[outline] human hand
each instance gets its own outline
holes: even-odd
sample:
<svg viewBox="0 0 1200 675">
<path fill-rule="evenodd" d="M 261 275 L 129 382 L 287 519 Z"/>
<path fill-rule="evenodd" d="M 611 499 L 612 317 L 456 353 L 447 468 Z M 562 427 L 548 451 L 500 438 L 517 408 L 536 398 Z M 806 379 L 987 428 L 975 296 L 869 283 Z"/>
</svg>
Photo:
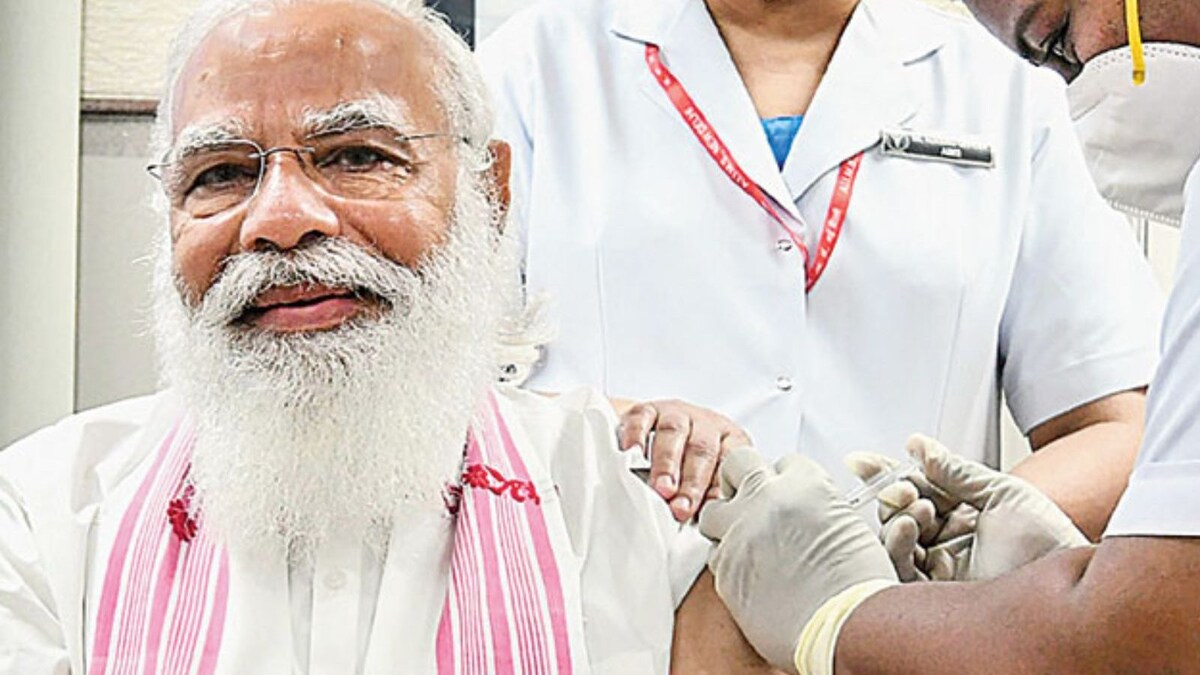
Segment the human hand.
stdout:
<svg viewBox="0 0 1200 675">
<path fill-rule="evenodd" d="M 816 633 L 821 646 L 815 650 L 832 658 L 832 649 L 841 620 L 871 592 L 897 582 L 889 557 L 863 519 L 843 500 L 825 470 L 810 460 L 797 454 L 783 458 L 773 467 L 751 448 L 732 451 L 721 464 L 721 485 L 726 498 L 709 502 L 700 513 L 700 532 L 717 542 L 709 561 L 717 591 L 751 645 L 773 665 L 795 673 L 794 659 L 803 634 Z M 822 614 L 834 620 L 832 629 L 811 631 L 806 628 L 831 600 L 867 586 L 869 591 L 856 594 L 851 606 L 841 607 L 835 618 L 826 610 Z"/>
<path fill-rule="evenodd" d="M 878 518 L 881 524 L 879 535 L 902 582 L 927 581 L 931 578 L 927 570 L 927 546 L 973 532 L 975 509 L 965 504 L 955 505 L 940 491 L 930 485 L 918 468 L 914 468 L 906 477 L 882 488 L 876 498 Z M 901 464 L 900 460 L 876 453 L 857 452 L 845 456 L 844 462 L 848 469 L 865 483 Z"/>
<path fill-rule="evenodd" d="M 717 468 L 722 458 L 731 450 L 752 445 L 749 435 L 728 418 L 711 410 L 676 400 L 662 400 L 634 403 L 616 400 L 614 406 L 621 414 L 618 430 L 618 445 L 623 450 L 649 451 L 650 464 L 649 485 L 668 502 L 673 515 L 679 522 L 685 522 L 695 516 L 705 499 L 717 496 Z"/>
<path fill-rule="evenodd" d="M 1089 545 L 1087 539 L 1053 501 L 1030 483 L 953 454 L 934 439 L 918 435 L 910 438 L 906 450 L 922 464 L 923 474 L 899 482 L 880 494 L 881 536 L 902 580 L 966 581 L 996 578 L 1058 549 Z"/>
</svg>

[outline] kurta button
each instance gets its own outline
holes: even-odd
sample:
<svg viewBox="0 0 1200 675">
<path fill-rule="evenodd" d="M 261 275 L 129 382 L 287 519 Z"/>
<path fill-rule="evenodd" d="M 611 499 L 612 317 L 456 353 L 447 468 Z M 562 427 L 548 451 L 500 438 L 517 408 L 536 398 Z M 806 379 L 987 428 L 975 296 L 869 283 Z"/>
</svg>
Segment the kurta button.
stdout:
<svg viewBox="0 0 1200 675">
<path fill-rule="evenodd" d="M 793 383 L 791 379 L 784 376 L 779 376 L 776 381 L 776 387 L 781 391 L 786 392 L 790 391 L 793 387 Z"/>
<path fill-rule="evenodd" d="M 338 569 L 329 573 L 325 577 L 325 585 L 332 590 L 339 590 L 345 586 L 346 582 L 346 574 Z"/>
<path fill-rule="evenodd" d="M 776 242 L 776 247 L 778 251 L 783 252 L 790 252 L 794 247 L 793 242 L 789 239 L 781 239 Z"/>
</svg>

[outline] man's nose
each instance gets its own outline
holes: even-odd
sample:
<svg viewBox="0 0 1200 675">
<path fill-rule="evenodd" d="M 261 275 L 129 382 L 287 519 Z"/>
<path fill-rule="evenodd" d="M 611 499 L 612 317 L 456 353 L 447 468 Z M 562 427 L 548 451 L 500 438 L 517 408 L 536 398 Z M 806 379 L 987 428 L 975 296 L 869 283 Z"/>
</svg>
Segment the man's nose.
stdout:
<svg viewBox="0 0 1200 675">
<path fill-rule="evenodd" d="M 299 159 L 294 153 L 278 153 L 267 158 L 263 176 L 256 194 L 252 197 L 241 225 L 240 244 L 244 250 L 291 249 L 303 242 L 319 236 L 337 236 L 341 229 L 337 214 L 324 199 L 317 185 L 307 176 Z"/>
</svg>

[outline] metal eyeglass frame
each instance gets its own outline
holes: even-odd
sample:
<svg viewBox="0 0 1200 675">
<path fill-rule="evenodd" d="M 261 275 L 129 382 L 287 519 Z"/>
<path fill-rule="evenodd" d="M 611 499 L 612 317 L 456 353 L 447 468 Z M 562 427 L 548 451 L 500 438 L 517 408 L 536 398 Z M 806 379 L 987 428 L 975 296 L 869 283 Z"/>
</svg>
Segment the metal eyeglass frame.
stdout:
<svg viewBox="0 0 1200 675">
<path fill-rule="evenodd" d="M 258 169 L 254 189 L 239 205 L 247 203 L 256 196 L 266 172 L 267 162 L 270 156 L 282 152 L 291 152 L 303 164 L 302 154 L 315 155 L 316 148 L 311 146 L 276 146 L 265 149 L 254 140 L 239 138 L 223 142 L 231 145 L 244 144 L 252 147 L 256 150 L 247 156 L 258 161 Z M 429 133 L 411 134 L 397 133 L 394 139 L 403 142 L 441 137 L 447 137 L 469 145 L 470 141 L 468 137 L 446 132 L 427 132 Z M 176 162 L 166 159 L 172 151 L 168 151 L 160 162 L 150 164 L 145 167 L 146 171 L 162 184 L 165 192 L 166 187 L 163 183 L 163 171 Z"/>
</svg>

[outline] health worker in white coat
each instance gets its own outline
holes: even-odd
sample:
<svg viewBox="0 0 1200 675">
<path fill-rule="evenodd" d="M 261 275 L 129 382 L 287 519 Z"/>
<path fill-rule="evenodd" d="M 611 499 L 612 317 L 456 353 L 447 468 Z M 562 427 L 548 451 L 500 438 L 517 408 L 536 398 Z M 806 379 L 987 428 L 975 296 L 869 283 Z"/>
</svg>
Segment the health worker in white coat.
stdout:
<svg viewBox="0 0 1200 675">
<path fill-rule="evenodd" d="M 748 429 L 757 447 L 774 456 L 799 450 L 852 484 L 840 461 L 849 450 L 898 450 L 913 430 L 928 432 L 977 460 L 998 465 L 1001 394 L 1038 453 L 1016 469 L 1052 495 L 1089 534 L 1098 537 L 1126 480 L 1140 436 L 1144 388 L 1152 375 L 1161 298 L 1125 223 L 1095 192 L 1071 125 L 1061 82 L 1012 56 L 973 22 L 906 0 L 554 0 L 516 15 L 479 47 L 479 60 L 497 101 L 500 136 L 513 146 L 514 197 L 524 240 L 527 291 L 551 295 L 560 329 L 528 385 L 552 392 L 587 382 L 613 395 L 645 401 L 671 395 L 724 412 Z M 654 445 L 654 482 L 666 497 L 676 490 L 680 448 Z M 697 504 L 698 493 L 679 493 L 673 506 Z"/>
<path fill-rule="evenodd" d="M 740 488 L 730 502 L 713 502 L 701 515 L 702 530 L 721 541 L 711 562 L 719 593 L 751 641 L 776 664 L 811 675 L 986 673 L 1195 673 L 1200 667 L 1200 412 L 1200 127 L 1194 121 L 1200 102 L 1200 4 L 1189 0 L 1085 0 L 969 0 L 973 10 L 1004 42 L 1037 62 L 1047 62 L 1069 78 L 1071 106 L 1094 176 L 1108 198 L 1125 209 L 1184 226 L 1178 270 L 1164 321 L 1161 364 L 1149 389 L 1145 439 L 1128 485 L 1099 546 L 1074 546 L 1032 563 L 1039 554 L 1076 543 L 1065 515 L 1029 484 L 956 456 L 928 438 L 912 439 L 909 450 L 923 462 L 923 495 L 937 503 L 941 516 L 957 504 L 977 508 L 971 553 L 954 561 L 951 579 L 981 583 L 895 585 L 896 576 L 880 544 L 817 468 L 799 457 L 784 459 L 774 469 L 750 450 L 729 456 L 722 478 Z M 802 547 L 813 541 L 836 543 L 836 557 L 827 546 Z"/>
</svg>

